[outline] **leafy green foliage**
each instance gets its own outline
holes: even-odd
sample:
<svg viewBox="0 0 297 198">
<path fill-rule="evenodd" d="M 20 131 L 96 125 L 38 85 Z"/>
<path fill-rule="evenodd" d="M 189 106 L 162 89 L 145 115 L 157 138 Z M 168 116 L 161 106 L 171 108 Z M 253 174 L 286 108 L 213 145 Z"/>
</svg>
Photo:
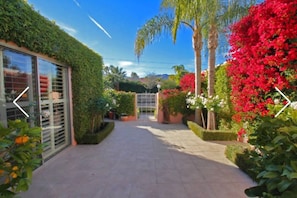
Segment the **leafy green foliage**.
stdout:
<svg viewBox="0 0 297 198">
<path fill-rule="evenodd" d="M 249 146 L 246 144 L 241 144 L 237 143 L 239 144 L 231 144 L 226 146 L 225 153 L 226 157 L 235 164 L 244 172 L 248 175 L 254 180 L 256 180 L 257 173 L 252 169 L 256 166 L 255 165 L 253 160 L 251 157 L 251 151 L 250 146 Z"/>
<path fill-rule="evenodd" d="M 186 115 L 192 113 L 192 111 L 191 110 L 187 108 L 186 98 L 187 94 L 186 92 L 181 92 L 180 90 L 176 89 L 166 89 L 168 90 L 164 90 L 160 93 L 162 93 L 159 99 L 160 101 L 161 106 L 164 107 L 168 108 L 169 112 L 171 115 L 175 115 L 179 113 Z"/>
<path fill-rule="evenodd" d="M 231 86 L 229 81 L 230 81 L 229 77 L 227 75 L 227 64 L 224 64 L 217 67 L 215 74 L 215 93 L 220 97 L 218 98 L 224 99 L 225 103 L 225 104 L 219 111 L 217 115 L 217 119 L 219 124 L 219 129 L 222 129 L 231 128 L 231 124 L 233 113 L 233 109 L 230 95 L 231 93 Z"/>
<path fill-rule="evenodd" d="M 119 85 L 119 90 L 122 91 L 129 92 L 142 93 L 146 93 L 144 92 L 148 91 L 143 83 L 139 82 L 131 81 L 127 81 L 125 82 L 120 82 Z"/>
<path fill-rule="evenodd" d="M 170 75 L 168 79 L 163 79 L 160 84 L 161 85 L 161 89 L 165 90 L 166 89 L 175 89 L 179 87 L 173 79 L 170 79 Z"/>
<path fill-rule="evenodd" d="M 137 33 L 134 47 L 134 51 L 138 58 L 139 58 L 143 51 L 146 46 L 151 43 L 164 32 L 168 34 L 170 34 L 171 30 L 173 24 L 172 17 L 167 14 L 160 14 L 147 21 L 145 25 L 138 30 Z"/>
<path fill-rule="evenodd" d="M 129 115 L 135 115 L 135 93 L 129 92 L 116 92 L 116 102 L 117 106 L 116 109 L 116 113 L 120 115 L 124 114 Z"/>
<path fill-rule="evenodd" d="M 18 120 L 8 122 L 10 127 L 6 128 L 0 125 L 0 197 L 12 197 L 16 193 L 23 191 L 27 191 L 31 182 L 32 176 L 32 171 L 40 165 L 41 161 L 42 146 L 40 142 L 41 142 L 41 128 L 37 127 L 30 128 L 27 122 Z"/>
<path fill-rule="evenodd" d="M 297 148 L 297 111 L 292 108 L 288 108 L 277 117 L 273 118 L 270 116 L 263 117 L 258 127 L 256 128 L 255 133 L 251 134 L 251 138 L 249 142 L 255 146 L 258 153 L 254 155 L 256 164 L 255 170 L 259 173 L 257 177 L 259 183 L 258 187 L 247 189 L 246 194 L 250 196 L 254 195 L 266 197 L 294 197 L 297 192 L 297 162 L 296 158 Z M 282 106 L 275 105 L 277 106 L 270 107 L 270 111 L 274 113 L 278 112 Z"/>
<path fill-rule="evenodd" d="M 123 68 L 116 66 L 111 65 L 109 66 L 105 66 L 103 72 L 104 70 L 104 82 L 106 86 L 105 88 L 112 88 L 118 90 L 119 90 L 119 83 L 121 82 L 125 82 L 126 80 L 126 71 L 123 70 Z"/>
<path fill-rule="evenodd" d="M 195 134 L 203 140 L 207 141 L 214 140 L 225 141 L 232 140 L 236 140 L 237 136 L 236 133 L 232 132 L 232 131 L 214 130 L 207 130 L 201 127 L 197 124 L 191 121 L 188 121 L 188 126 L 192 131 Z"/>
<path fill-rule="evenodd" d="M 21 47 L 24 47 L 34 52 L 46 55 L 55 59 L 72 67 L 72 85 L 73 99 L 74 123 L 75 135 L 77 140 L 83 136 L 91 127 L 90 121 L 92 118 L 88 111 L 89 111 L 89 107 L 88 102 L 101 96 L 103 91 L 102 74 L 102 57 L 79 42 L 62 30 L 53 22 L 43 17 L 35 11 L 23 0 L 12 0 L 8 1 L 4 0 L 0 0 L 0 39 L 14 43 Z"/>
<path fill-rule="evenodd" d="M 89 112 L 92 116 L 92 121 L 91 119 L 92 125 L 92 127 L 90 131 L 88 132 L 93 133 L 101 126 L 104 116 L 108 110 L 110 110 L 112 107 L 112 103 L 109 99 L 109 98 L 104 95 L 102 97 L 95 99 L 94 100 L 89 102 Z"/>
</svg>

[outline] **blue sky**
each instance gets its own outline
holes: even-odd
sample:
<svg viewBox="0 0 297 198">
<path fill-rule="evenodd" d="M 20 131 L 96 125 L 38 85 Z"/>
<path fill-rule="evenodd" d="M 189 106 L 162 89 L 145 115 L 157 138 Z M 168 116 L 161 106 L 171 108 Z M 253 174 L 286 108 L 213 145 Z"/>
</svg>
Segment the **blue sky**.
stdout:
<svg viewBox="0 0 297 198">
<path fill-rule="evenodd" d="M 175 65 L 183 64 L 188 71 L 194 72 L 194 54 L 191 39 L 192 31 L 186 28 L 181 28 L 178 34 L 176 43 L 174 45 L 169 35 L 163 35 L 151 45 L 146 48 L 139 61 L 134 53 L 134 44 L 137 30 L 146 23 L 145 22 L 159 13 L 161 0 L 130 0 L 120 1 L 100 0 L 28 0 L 28 3 L 32 5 L 36 11 L 47 18 L 56 22 L 61 28 L 81 42 L 102 56 L 105 65 L 111 65 L 122 67 L 129 77 L 131 72 L 135 72 L 140 76 L 144 76 L 150 74 L 171 74 L 175 72 L 170 68 Z M 218 50 L 217 64 L 224 62 L 224 58 L 225 50 Z M 203 69 L 207 69 L 207 58 L 205 52 L 203 52 Z"/>
</svg>

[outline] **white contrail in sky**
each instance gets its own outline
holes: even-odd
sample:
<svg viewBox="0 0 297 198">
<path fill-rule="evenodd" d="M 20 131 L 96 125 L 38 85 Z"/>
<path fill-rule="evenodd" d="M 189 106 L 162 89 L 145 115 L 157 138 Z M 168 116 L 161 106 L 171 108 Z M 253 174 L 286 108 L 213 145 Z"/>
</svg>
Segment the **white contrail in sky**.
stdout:
<svg viewBox="0 0 297 198">
<path fill-rule="evenodd" d="M 81 7 L 79 3 L 75 0 L 72 1 L 79 7 Z"/>
<path fill-rule="evenodd" d="M 89 19 L 99 28 L 110 38 L 112 38 L 108 32 L 97 22 L 94 18 L 89 15 L 88 14 Z M 75 3 L 80 9 L 81 7 L 77 0 L 73 0 L 74 4 Z"/>
<path fill-rule="evenodd" d="M 89 19 L 99 28 L 110 38 L 112 38 L 108 32 L 93 18 L 89 15 L 88 14 Z"/>
</svg>

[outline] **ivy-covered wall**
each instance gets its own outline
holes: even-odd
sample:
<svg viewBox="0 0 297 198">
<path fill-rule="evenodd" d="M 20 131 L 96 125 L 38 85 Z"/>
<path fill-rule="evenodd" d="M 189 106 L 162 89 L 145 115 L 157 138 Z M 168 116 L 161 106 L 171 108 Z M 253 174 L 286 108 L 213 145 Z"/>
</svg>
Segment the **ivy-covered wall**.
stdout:
<svg viewBox="0 0 297 198">
<path fill-rule="evenodd" d="M 0 0 L 0 39 L 3 40 L 12 42 L 21 47 L 24 47 L 34 52 L 46 55 L 55 59 L 71 67 L 72 67 L 72 83 L 73 101 L 74 123 L 74 127 L 76 139 L 79 140 L 86 132 L 90 130 L 90 124 L 91 116 L 88 112 L 88 103 L 94 99 L 100 97 L 103 91 L 102 74 L 102 57 L 79 42 L 58 27 L 54 22 L 50 21 L 42 16 L 37 12 L 24 0 Z"/>
</svg>

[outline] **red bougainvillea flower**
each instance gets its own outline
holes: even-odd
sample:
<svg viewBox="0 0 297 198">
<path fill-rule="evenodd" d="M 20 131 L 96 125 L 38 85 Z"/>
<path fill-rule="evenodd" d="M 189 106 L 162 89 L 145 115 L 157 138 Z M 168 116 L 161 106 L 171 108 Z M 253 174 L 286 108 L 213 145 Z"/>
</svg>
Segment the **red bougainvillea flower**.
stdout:
<svg viewBox="0 0 297 198">
<path fill-rule="evenodd" d="M 268 113 L 267 108 L 267 104 L 273 104 L 273 99 L 271 98 L 275 92 L 275 87 L 288 94 L 296 90 L 297 78 L 294 78 L 297 74 L 297 2 L 290 0 L 268 0 L 258 5 L 254 6 L 249 10 L 249 14 L 231 27 L 230 43 L 231 47 L 230 52 L 231 56 L 229 61 L 228 74 L 231 78 L 232 96 L 232 102 L 237 113 L 234 117 L 238 121 L 249 119 L 257 115 L 264 115 Z"/>
</svg>

